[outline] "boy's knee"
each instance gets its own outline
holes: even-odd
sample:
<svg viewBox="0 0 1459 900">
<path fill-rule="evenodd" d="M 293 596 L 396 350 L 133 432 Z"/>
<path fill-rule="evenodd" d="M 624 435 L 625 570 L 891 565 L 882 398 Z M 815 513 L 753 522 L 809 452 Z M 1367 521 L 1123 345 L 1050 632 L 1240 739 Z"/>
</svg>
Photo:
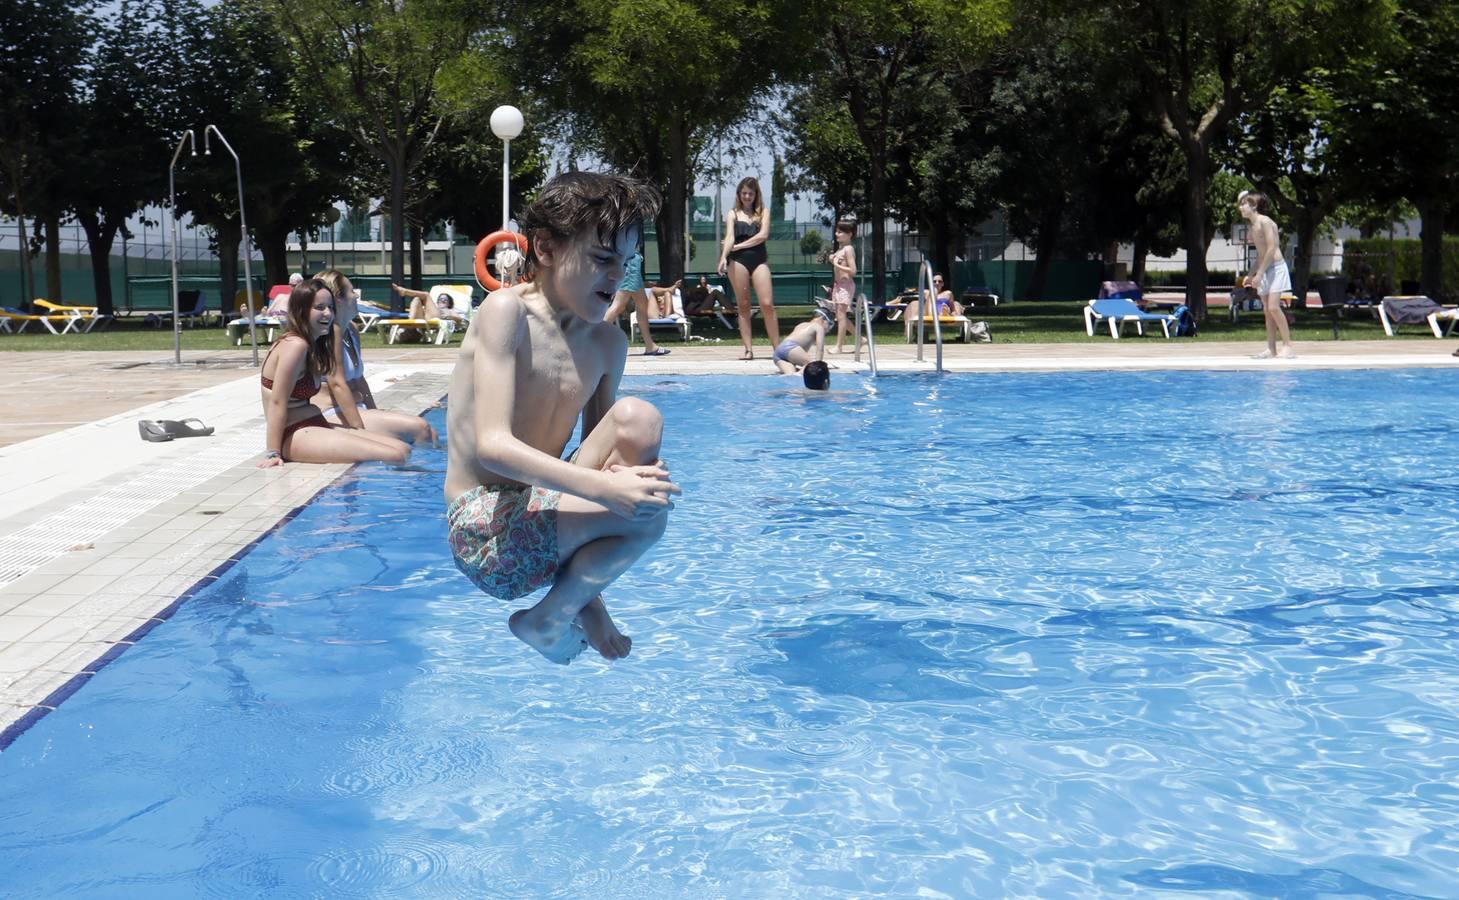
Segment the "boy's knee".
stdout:
<svg viewBox="0 0 1459 900">
<path fill-rule="evenodd" d="M 639 447 L 657 446 L 661 438 L 662 430 L 662 415 L 652 404 L 637 398 L 620 399 L 613 407 L 613 411 L 619 446 L 626 444 Z"/>
</svg>

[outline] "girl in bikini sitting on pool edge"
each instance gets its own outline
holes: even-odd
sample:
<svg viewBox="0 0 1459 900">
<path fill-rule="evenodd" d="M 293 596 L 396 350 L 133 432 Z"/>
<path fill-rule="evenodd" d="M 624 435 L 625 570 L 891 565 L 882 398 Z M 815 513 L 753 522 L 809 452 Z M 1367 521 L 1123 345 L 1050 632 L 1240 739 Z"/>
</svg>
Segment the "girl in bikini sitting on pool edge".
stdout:
<svg viewBox="0 0 1459 900">
<path fill-rule="evenodd" d="M 311 401 L 319 390 L 322 377 L 327 377 L 335 367 L 333 327 L 335 316 L 335 296 L 322 281 L 308 278 L 293 288 L 290 295 L 286 331 L 270 350 L 261 370 L 261 398 L 266 421 L 266 457 L 259 468 L 281 465 L 285 462 L 336 463 L 379 461 L 402 465 L 409 456 L 411 446 L 393 437 L 331 424 Z"/>
</svg>

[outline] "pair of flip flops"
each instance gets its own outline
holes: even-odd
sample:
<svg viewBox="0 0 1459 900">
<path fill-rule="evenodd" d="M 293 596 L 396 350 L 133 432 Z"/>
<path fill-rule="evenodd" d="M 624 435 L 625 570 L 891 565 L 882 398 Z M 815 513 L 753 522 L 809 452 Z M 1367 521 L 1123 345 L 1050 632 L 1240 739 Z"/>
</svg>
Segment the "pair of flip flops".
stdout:
<svg viewBox="0 0 1459 900">
<path fill-rule="evenodd" d="M 183 420 L 139 420 L 138 425 L 142 439 L 151 442 L 167 442 L 179 437 L 200 437 L 212 435 L 216 429 L 210 426 L 206 426 L 195 417 Z"/>
<path fill-rule="evenodd" d="M 642 355 L 647 356 L 662 356 L 667 355 L 671 352 L 670 349 L 663 347 L 657 347 L 651 351 L 647 350 L 643 351 Z"/>
</svg>

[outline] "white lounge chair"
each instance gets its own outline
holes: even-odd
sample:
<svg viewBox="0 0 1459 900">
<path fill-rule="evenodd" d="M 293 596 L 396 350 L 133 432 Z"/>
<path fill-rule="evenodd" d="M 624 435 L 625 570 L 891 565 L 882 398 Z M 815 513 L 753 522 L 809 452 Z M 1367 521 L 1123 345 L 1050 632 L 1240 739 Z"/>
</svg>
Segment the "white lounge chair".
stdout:
<svg viewBox="0 0 1459 900">
<path fill-rule="evenodd" d="M 1444 307 L 1422 295 L 1396 295 L 1384 297 L 1377 307 L 1378 315 L 1386 335 L 1390 337 L 1396 336 L 1398 324 L 1412 324 L 1412 322 L 1399 322 L 1395 310 L 1390 310 L 1390 301 L 1428 301 L 1425 303 L 1410 303 L 1411 306 L 1420 306 L 1425 312 L 1425 319 L 1435 338 L 1441 339 L 1448 336 L 1459 321 L 1459 307 Z"/>
<path fill-rule="evenodd" d="M 682 340 L 688 341 L 693 326 L 683 312 L 682 295 L 680 291 L 676 289 L 670 295 L 670 305 L 669 316 L 648 319 L 649 329 L 672 329 L 678 332 Z M 629 344 L 633 343 L 638 331 L 638 323 L 637 316 L 630 308 L 629 313 Z"/>
<path fill-rule="evenodd" d="M 1172 336 L 1172 328 L 1177 322 L 1177 317 L 1172 314 L 1149 313 L 1142 310 L 1132 300 L 1125 298 L 1092 299 L 1083 311 L 1088 336 L 1094 337 L 1096 325 L 1102 321 L 1107 322 L 1111 336 L 1115 339 L 1120 338 L 1123 327 L 1126 322 L 1134 322 L 1138 334 L 1144 335 L 1143 327 L 1146 322 L 1158 323 L 1161 327 L 1164 337 L 1168 339 Z"/>
</svg>

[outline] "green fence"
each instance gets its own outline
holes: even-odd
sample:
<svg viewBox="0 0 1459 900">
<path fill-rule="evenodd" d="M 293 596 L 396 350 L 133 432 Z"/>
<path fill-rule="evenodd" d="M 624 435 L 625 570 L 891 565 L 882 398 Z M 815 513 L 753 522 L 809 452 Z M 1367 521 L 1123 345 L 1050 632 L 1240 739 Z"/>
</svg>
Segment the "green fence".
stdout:
<svg viewBox="0 0 1459 900">
<path fill-rule="evenodd" d="M 1374 295 L 1389 293 L 1401 290 L 1403 282 L 1419 282 L 1422 275 L 1422 242 L 1417 239 L 1372 238 L 1368 239 L 1349 239 L 1344 242 L 1343 273 L 1364 287 L 1365 291 Z M 1443 240 L 1442 261 L 1442 292 L 1448 297 L 1459 293 L 1459 237 L 1445 236 Z"/>
</svg>

